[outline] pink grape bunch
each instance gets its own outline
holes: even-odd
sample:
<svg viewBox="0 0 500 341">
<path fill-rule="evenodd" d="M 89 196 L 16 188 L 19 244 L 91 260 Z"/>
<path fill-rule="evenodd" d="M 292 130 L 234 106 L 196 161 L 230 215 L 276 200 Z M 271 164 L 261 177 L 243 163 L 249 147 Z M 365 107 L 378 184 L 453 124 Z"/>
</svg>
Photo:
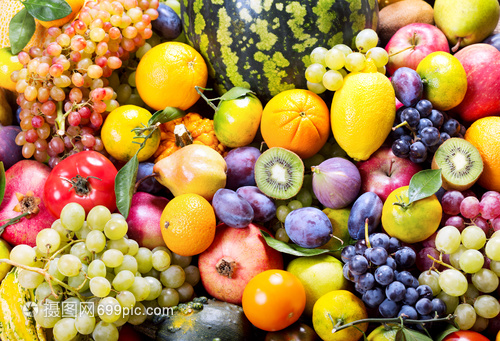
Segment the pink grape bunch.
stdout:
<svg viewBox="0 0 500 341">
<path fill-rule="evenodd" d="M 83 150 L 93 150 L 105 153 L 99 132 L 107 113 L 118 107 L 117 94 L 111 86 L 109 79 L 122 67 L 122 63 L 126 60 L 153 35 L 151 21 L 158 18 L 158 0 L 96 0 L 87 2 L 80 12 L 76 20 L 63 26 L 49 28 L 43 48 L 33 47 L 18 54 L 19 62 L 25 67 L 12 73 L 11 78 L 16 83 L 17 103 L 20 107 L 19 118 L 22 131 L 16 136 L 16 144 L 22 146 L 23 157 L 28 158 L 32 157 L 41 162 L 48 162 L 52 168 L 63 158 Z"/>
</svg>

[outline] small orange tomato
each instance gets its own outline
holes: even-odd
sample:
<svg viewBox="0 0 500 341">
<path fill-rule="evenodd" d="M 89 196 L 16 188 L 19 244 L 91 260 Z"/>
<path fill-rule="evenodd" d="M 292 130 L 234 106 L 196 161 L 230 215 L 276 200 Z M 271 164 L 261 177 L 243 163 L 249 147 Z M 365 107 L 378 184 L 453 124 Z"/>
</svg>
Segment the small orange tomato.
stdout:
<svg viewBox="0 0 500 341">
<path fill-rule="evenodd" d="M 258 328 L 267 331 L 275 331 L 283 329 L 296 322 L 302 313 L 305 307 L 306 296 L 304 287 L 297 277 L 289 272 L 282 270 L 273 270 L 275 269 L 262 272 L 251 279 L 246 286 L 243 293 L 242 302 L 243 311 L 251 323 Z"/>
</svg>

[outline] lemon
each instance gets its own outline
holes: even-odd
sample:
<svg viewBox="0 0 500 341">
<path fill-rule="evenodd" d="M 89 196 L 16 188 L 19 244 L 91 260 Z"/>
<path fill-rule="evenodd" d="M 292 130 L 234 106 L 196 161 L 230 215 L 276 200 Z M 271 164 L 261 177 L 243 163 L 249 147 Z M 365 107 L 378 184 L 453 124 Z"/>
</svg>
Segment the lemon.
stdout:
<svg viewBox="0 0 500 341">
<path fill-rule="evenodd" d="M 148 135 L 150 131 L 145 131 L 138 135 L 133 129 L 146 127 L 148 122 L 152 115 L 148 110 L 134 105 L 126 105 L 119 107 L 111 112 L 105 120 L 101 130 L 101 137 L 106 151 L 114 158 L 120 161 L 126 162 L 132 158 L 139 148 L 139 144 L 133 142 L 143 143 L 144 139 L 135 137 Z M 157 129 L 147 141 L 145 146 L 138 154 L 138 158 L 139 162 L 146 161 L 154 154 L 160 143 L 160 131 Z"/>
<path fill-rule="evenodd" d="M 423 96 L 430 101 L 435 109 L 446 111 L 455 107 L 461 103 L 465 96 L 467 89 L 467 75 L 462 65 L 458 59 L 450 54 L 442 51 L 438 51 L 430 54 L 420 61 L 417 67 L 416 71 L 420 76 L 424 84 L 424 92 Z"/>
<path fill-rule="evenodd" d="M 370 72 L 366 73 L 351 73 L 345 77 L 343 86 L 335 92 L 331 108 L 331 124 L 334 137 L 341 148 L 352 158 L 357 161 L 365 160 L 382 145 L 390 132 L 395 118 L 395 92 L 388 78 L 379 72 Z"/>
<path fill-rule="evenodd" d="M 11 80 L 10 76 L 14 70 L 15 71 L 20 70 L 23 66 L 18 60 L 17 56 L 12 54 L 10 47 L 5 47 L 0 50 L 0 87 L 7 89 L 11 91 L 15 91 L 16 83 Z"/>
<path fill-rule="evenodd" d="M 1 239 L 0 240 L 0 259 L 9 259 L 11 247 L 9 245 L 5 240 Z M 0 263 L 0 281 L 5 277 L 12 267 L 11 265 L 4 263 Z"/>
<path fill-rule="evenodd" d="M 369 341 L 395 341 L 396 339 L 396 335 L 398 331 L 399 330 L 395 328 L 391 328 L 390 326 L 386 327 L 385 325 L 381 325 L 373 330 L 368 336 L 367 339 Z"/>
<path fill-rule="evenodd" d="M 341 326 L 348 323 L 367 318 L 367 312 L 364 303 L 356 296 L 351 292 L 347 290 L 334 290 L 325 294 L 318 299 L 314 305 L 312 319 L 314 329 L 320 338 L 325 341 L 358 341 L 363 335 L 361 331 L 366 332 L 368 325 L 367 323 L 360 324 L 332 333 L 334 325 Z"/>
</svg>

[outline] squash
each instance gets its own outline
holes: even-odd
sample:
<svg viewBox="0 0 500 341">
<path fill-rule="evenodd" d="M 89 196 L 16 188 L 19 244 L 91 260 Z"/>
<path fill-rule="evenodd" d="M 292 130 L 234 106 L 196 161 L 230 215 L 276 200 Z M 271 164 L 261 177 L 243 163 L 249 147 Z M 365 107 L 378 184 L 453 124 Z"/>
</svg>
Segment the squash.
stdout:
<svg viewBox="0 0 500 341">
<path fill-rule="evenodd" d="M 219 142 L 215 134 L 213 120 L 207 119 L 196 113 L 189 113 L 185 116 L 160 125 L 161 141 L 159 146 L 154 155 L 156 163 L 162 159 L 165 158 L 181 148 L 189 144 L 201 144 L 212 148 L 223 156 L 227 154 L 226 146 Z"/>
<path fill-rule="evenodd" d="M 212 299 L 207 299 L 204 297 L 200 297 L 187 304 L 181 304 L 174 309 L 174 313 L 170 315 L 157 316 L 151 321 L 147 321 L 135 328 L 158 341 L 211 341 L 215 339 L 222 341 L 248 341 L 256 339 L 252 334 L 252 326 L 244 314 L 243 310 L 240 306 Z"/>
</svg>

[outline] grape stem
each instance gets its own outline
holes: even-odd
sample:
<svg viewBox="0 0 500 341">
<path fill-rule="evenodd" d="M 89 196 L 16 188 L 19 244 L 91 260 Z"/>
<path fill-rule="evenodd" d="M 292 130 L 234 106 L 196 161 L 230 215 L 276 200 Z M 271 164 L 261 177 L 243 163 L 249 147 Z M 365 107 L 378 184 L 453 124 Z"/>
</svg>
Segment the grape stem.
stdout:
<svg viewBox="0 0 500 341">
<path fill-rule="evenodd" d="M 63 112 L 63 103 L 58 101 L 57 106 L 57 119 L 56 117 L 57 134 L 61 136 L 64 136 L 66 132 L 65 131 L 65 122 L 66 118 L 71 112 L 79 109 L 87 105 L 92 105 L 92 101 L 90 98 L 89 100 L 83 103 L 78 103 L 80 104 L 73 103 L 71 109 L 64 113 Z"/>
<path fill-rule="evenodd" d="M 427 253 L 427 257 L 432 260 L 433 260 L 433 262 L 437 263 L 444 266 L 454 270 L 458 270 L 452 266 L 448 264 L 443 261 L 442 260 L 442 254 L 440 254 L 440 258 L 439 260 L 433 257 L 432 255 L 428 254 Z"/>
<path fill-rule="evenodd" d="M 368 248 L 371 248 L 371 245 L 369 240 L 369 236 L 368 225 L 369 220 L 367 217 L 365 220 L 365 241 Z"/>
<path fill-rule="evenodd" d="M 444 322 L 444 321 L 448 322 L 454 320 L 456 316 L 452 314 L 450 314 L 445 317 L 422 320 L 406 319 L 402 317 L 392 318 L 369 318 L 357 320 L 340 326 L 336 326 L 332 329 L 332 333 L 334 333 L 347 328 L 352 327 L 355 325 L 365 323 L 381 323 L 385 324 L 392 323 L 401 323 L 401 325 L 408 324 L 419 324 L 421 325 L 426 323 L 437 322 Z M 329 316 L 332 321 L 333 324 L 333 319 Z"/>
</svg>

